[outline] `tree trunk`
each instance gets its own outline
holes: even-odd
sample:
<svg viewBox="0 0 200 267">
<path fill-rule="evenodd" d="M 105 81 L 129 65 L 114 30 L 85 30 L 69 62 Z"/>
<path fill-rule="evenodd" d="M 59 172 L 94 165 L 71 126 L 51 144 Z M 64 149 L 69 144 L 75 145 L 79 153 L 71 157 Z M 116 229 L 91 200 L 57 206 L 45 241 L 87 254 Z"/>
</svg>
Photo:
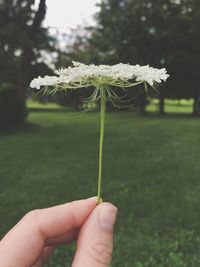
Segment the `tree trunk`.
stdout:
<svg viewBox="0 0 200 267">
<path fill-rule="evenodd" d="M 26 46 L 24 45 L 22 52 L 20 65 L 18 79 L 16 86 L 16 98 L 21 114 L 21 118 L 19 122 L 23 122 L 25 120 L 27 113 L 26 107 L 27 89 L 29 87 L 31 76 L 31 62 L 34 58 L 33 52 L 31 47 L 30 46 Z"/>
<path fill-rule="evenodd" d="M 37 47 L 37 39 L 38 31 L 39 31 L 43 20 L 44 20 L 46 12 L 46 0 L 40 0 L 39 6 L 34 18 L 32 26 L 29 32 L 27 32 L 27 40 L 24 40 L 24 45 L 22 48 L 22 53 L 18 81 L 16 87 L 16 94 L 20 108 L 22 112 L 22 122 L 25 118 L 27 113 L 26 111 L 26 107 L 27 89 L 29 85 L 31 79 L 31 75 L 32 69 L 31 64 L 34 59 L 35 55 L 34 56 L 33 48 Z"/>
<path fill-rule="evenodd" d="M 145 115 L 146 113 L 146 109 L 147 99 L 145 93 L 143 93 L 140 97 L 139 108 L 139 112 L 141 115 Z"/>
<path fill-rule="evenodd" d="M 165 113 L 164 109 L 165 99 L 164 92 L 162 91 L 160 91 L 159 100 L 159 110 L 158 111 L 159 115 L 164 115 Z"/>
<path fill-rule="evenodd" d="M 193 111 L 192 115 L 195 116 L 195 117 L 200 115 L 200 90 L 197 88 L 196 87 L 194 91 L 193 106 Z"/>
</svg>

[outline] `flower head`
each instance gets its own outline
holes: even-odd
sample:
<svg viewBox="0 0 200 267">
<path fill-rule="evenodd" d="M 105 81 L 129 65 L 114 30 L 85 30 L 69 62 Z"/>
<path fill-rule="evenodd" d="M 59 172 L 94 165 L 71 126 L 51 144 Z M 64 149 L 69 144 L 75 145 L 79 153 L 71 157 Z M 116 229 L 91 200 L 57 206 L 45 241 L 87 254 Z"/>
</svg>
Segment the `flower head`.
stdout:
<svg viewBox="0 0 200 267">
<path fill-rule="evenodd" d="M 67 89 L 75 89 L 92 86 L 98 88 L 102 86 L 112 86 L 125 88 L 126 87 L 131 87 L 137 84 L 142 83 L 148 83 L 151 87 L 156 83 L 160 83 L 166 80 L 169 76 L 164 68 L 160 69 L 153 68 L 148 65 L 144 66 L 124 64 L 120 63 L 112 66 L 108 65 L 86 65 L 82 63 L 77 62 L 73 62 L 73 67 L 68 67 L 68 68 L 55 71 L 56 76 L 46 76 L 43 78 L 39 77 L 32 80 L 30 87 L 38 89 L 43 86 L 45 87 L 50 86 L 56 87 L 56 90 Z"/>
</svg>

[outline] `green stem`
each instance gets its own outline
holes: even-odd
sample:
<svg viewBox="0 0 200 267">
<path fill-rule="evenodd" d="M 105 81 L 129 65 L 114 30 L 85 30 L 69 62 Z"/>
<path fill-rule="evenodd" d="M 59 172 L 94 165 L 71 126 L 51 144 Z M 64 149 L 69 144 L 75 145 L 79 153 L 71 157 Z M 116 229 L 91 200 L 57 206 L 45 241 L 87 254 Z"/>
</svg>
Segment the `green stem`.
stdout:
<svg viewBox="0 0 200 267">
<path fill-rule="evenodd" d="M 104 133 L 105 117 L 106 105 L 105 90 L 106 92 L 105 87 L 102 86 L 100 89 L 101 97 L 101 101 L 100 118 L 100 135 L 99 152 L 99 166 L 98 179 L 98 183 L 97 200 L 97 204 L 100 204 L 101 200 L 101 193 L 102 175 L 102 165 L 103 151 Z"/>
</svg>

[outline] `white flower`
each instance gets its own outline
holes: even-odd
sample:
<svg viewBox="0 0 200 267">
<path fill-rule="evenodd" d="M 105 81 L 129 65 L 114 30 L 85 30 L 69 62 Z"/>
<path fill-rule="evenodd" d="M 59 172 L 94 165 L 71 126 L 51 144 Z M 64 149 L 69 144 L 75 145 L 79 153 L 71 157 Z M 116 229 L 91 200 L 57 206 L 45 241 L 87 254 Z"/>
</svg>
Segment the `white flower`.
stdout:
<svg viewBox="0 0 200 267">
<path fill-rule="evenodd" d="M 53 76 L 46 76 L 43 78 L 42 79 L 39 75 L 39 77 L 32 80 L 30 84 L 30 87 L 33 88 L 40 89 L 41 86 L 53 86 L 59 83 L 60 81 L 59 77 Z"/>
<path fill-rule="evenodd" d="M 146 66 L 124 64 L 120 63 L 112 66 L 108 65 L 93 65 L 95 64 L 87 65 L 81 63 L 73 61 L 73 67 L 68 67 L 68 68 L 55 71 L 56 76 L 46 76 L 43 78 L 40 77 L 36 78 L 31 82 L 30 87 L 33 88 L 40 89 L 41 86 L 57 86 L 64 89 L 74 89 L 84 87 L 92 86 L 97 87 L 106 86 L 131 87 L 139 83 L 147 83 L 152 86 L 156 83 L 160 83 L 166 80 L 169 76 L 164 68 L 162 69 L 157 69 L 152 67 Z"/>
</svg>

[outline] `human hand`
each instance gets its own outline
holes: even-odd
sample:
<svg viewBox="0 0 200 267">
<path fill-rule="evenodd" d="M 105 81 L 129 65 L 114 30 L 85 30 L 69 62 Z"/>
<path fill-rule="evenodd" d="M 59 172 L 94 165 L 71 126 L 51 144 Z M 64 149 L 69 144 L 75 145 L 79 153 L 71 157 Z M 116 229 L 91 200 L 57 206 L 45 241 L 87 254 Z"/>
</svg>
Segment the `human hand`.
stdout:
<svg viewBox="0 0 200 267">
<path fill-rule="evenodd" d="M 76 201 L 61 205 L 45 209 L 31 211 L 22 218 L 5 236 L 0 243 L 0 267 L 41 267 L 45 261 L 46 262 L 56 246 L 61 244 L 65 244 L 77 238 L 77 249 L 73 260 L 72 267 L 108 267 L 110 263 L 113 249 L 113 228 L 116 218 L 117 208 L 109 203 L 102 203 L 96 207 L 96 198 L 88 198 L 90 199 Z"/>
</svg>

